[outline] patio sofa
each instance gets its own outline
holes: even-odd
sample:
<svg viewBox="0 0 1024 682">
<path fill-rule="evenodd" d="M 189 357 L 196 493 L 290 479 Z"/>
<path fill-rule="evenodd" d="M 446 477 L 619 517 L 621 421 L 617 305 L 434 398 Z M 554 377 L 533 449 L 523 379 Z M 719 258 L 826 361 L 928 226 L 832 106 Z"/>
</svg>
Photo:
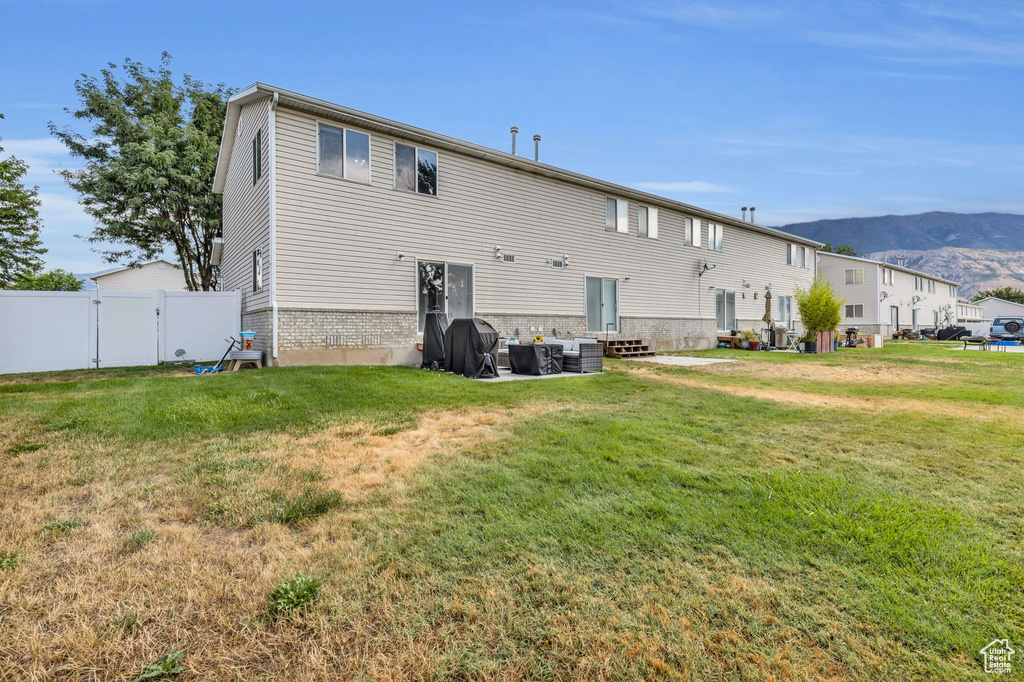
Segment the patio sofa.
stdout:
<svg viewBox="0 0 1024 682">
<path fill-rule="evenodd" d="M 559 344 L 563 346 L 563 371 L 582 373 L 603 371 L 603 347 L 596 339 L 579 337 L 570 340 L 566 340 L 544 337 L 544 344 Z M 509 368 L 508 352 L 506 347 L 498 350 L 498 368 Z"/>
</svg>

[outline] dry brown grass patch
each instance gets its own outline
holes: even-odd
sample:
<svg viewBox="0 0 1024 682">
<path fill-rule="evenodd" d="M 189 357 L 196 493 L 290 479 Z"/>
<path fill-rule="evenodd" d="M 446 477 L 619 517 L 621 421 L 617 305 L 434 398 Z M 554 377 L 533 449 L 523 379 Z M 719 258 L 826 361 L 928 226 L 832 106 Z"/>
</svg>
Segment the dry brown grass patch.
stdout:
<svg viewBox="0 0 1024 682">
<path fill-rule="evenodd" d="M 539 414 L 553 408 L 545 405 L 530 405 L 507 409 L 467 409 L 423 414 L 415 427 L 379 436 L 380 425 L 360 423 L 331 427 L 310 435 L 296 438 L 283 434 L 274 436 L 272 441 L 273 457 L 293 467 L 320 471 L 329 487 L 341 493 L 348 499 L 355 499 L 384 486 L 401 486 L 403 478 L 428 459 L 448 455 L 483 442 L 497 439 L 503 427 L 516 417 Z"/>
<path fill-rule="evenodd" d="M 733 376 L 738 375 L 770 379 L 785 379 L 858 384 L 947 382 L 951 373 L 941 368 L 934 368 L 893 364 L 831 365 L 815 363 L 799 364 L 746 361 L 733 363 L 720 363 L 693 367 L 695 371 L 709 374 Z"/>
<path fill-rule="evenodd" d="M 952 402 L 917 400 L 901 397 L 869 397 L 834 395 L 789 389 L 716 383 L 703 368 L 684 374 L 648 368 L 635 369 L 631 367 L 629 371 L 643 377 L 678 386 L 717 391 L 738 396 L 803 407 L 810 407 L 877 412 L 902 412 L 938 414 L 965 419 L 988 421 L 1020 420 L 1022 411 L 1018 408 L 1001 405 L 988 405 L 980 408 Z M 765 378 L 758 368 L 747 370 L 752 377 Z"/>
</svg>

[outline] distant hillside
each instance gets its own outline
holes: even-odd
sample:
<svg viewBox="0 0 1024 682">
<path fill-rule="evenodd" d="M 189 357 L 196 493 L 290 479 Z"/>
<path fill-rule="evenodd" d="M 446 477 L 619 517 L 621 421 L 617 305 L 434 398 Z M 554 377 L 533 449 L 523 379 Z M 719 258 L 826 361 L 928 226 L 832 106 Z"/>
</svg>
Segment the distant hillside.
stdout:
<svg viewBox="0 0 1024 682">
<path fill-rule="evenodd" d="M 1024 289 L 1024 251 L 1009 251 L 957 248 L 944 248 L 929 250 L 896 249 L 862 254 L 864 257 L 889 262 L 896 262 L 899 257 L 905 258 L 904 265 L 909 268 L 935 274 L 944 278 L 962 283 L 960 294 L 969 297 L 977 291 L 1008 286 Z"/>
<path fill-rule="evenodd" d="M 1024 251 L 1024 215 L 997 213 L 965 214 L 938 212 L 904 216 L 892 215 L 875 217 L 826 220 L 786 225 L 778 229 L 826 243 L 851 245 L 860 253 L 876 252 L 903 249 L 925 251 L 950 247 L 1015 251 Z"/>
</svg>

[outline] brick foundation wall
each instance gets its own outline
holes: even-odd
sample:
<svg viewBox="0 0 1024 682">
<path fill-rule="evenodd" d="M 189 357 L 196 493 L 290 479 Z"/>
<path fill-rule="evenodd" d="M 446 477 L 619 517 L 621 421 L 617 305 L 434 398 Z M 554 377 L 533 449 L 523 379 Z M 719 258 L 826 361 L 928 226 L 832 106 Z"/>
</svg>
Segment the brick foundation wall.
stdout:
<svg viewBox="0 0 1024 682">
<path fill-rule="evenodd" d="M 302 309 L 278 311 L 278 364 L 396 364 L 419 365 L 421 355 L 416 346 L 420 339 L 417 330 L 417 316 L 413 313 L 373 312 Z M 649 342 L 654 350 L 661 351 L 712 347 L 716 333 L 714 321 L 671 318 L 622 317 L 620 332 L 610 333 L 610 338 L 640 338 Z M 490 322 L 502 337 L 511 337 L 518 328 L 520 338 L 530 338 L 537 333 L 551 337 L 555 328 L 559 339 L 581 336 L 604 338 L 604 334 L 587 332 L 585 316 L 510 315 L 480 313 L 480 317 Z M 257 332 L 257 343 L 263 340 L 267 349 L 271 344 L 268 312 L 264 318 L 243 315 L 243 324 Z M 266 333 L 258 324 L 266 324 Z"/>
<path fill-rule="evenodd" d="M 241 330 L 255 332 L 255 338 L 253 344 L 253 349 L 258 350 L 269 351 L 272 347 L 272 314 L 270 310 L 263 310 L 257 312 L 243 313 L 241 320 Z"/>
</svg>

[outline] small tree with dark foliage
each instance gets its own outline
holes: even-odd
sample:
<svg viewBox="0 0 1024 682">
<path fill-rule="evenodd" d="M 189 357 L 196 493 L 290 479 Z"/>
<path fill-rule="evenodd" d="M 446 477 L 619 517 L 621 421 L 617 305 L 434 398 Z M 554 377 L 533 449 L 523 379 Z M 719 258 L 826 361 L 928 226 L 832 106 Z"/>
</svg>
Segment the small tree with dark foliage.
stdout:
<svg viewBox="0 0 1024 682">
<path fill-rule="evenodd" d="M 37 187 L 26 187 L 21 180 L 29 168 L 24 162 L 14 157 L 0 160 L 0 287 L 23 274 L 37 270 L 42 264 L 41 255 L 47 251 L 42 245 L 39 235 L 41 224 L 39 213 L 40 202 Z"/>
<path fill-rule="evenodd" d="M 971 299 L 974 302 L 990 297 L 1018 303 L 1024 304 L 1024 292 L 1020 289 L 1007 286 L 998 289 L 986 290 L 977 292 Z"/>
</svg>

